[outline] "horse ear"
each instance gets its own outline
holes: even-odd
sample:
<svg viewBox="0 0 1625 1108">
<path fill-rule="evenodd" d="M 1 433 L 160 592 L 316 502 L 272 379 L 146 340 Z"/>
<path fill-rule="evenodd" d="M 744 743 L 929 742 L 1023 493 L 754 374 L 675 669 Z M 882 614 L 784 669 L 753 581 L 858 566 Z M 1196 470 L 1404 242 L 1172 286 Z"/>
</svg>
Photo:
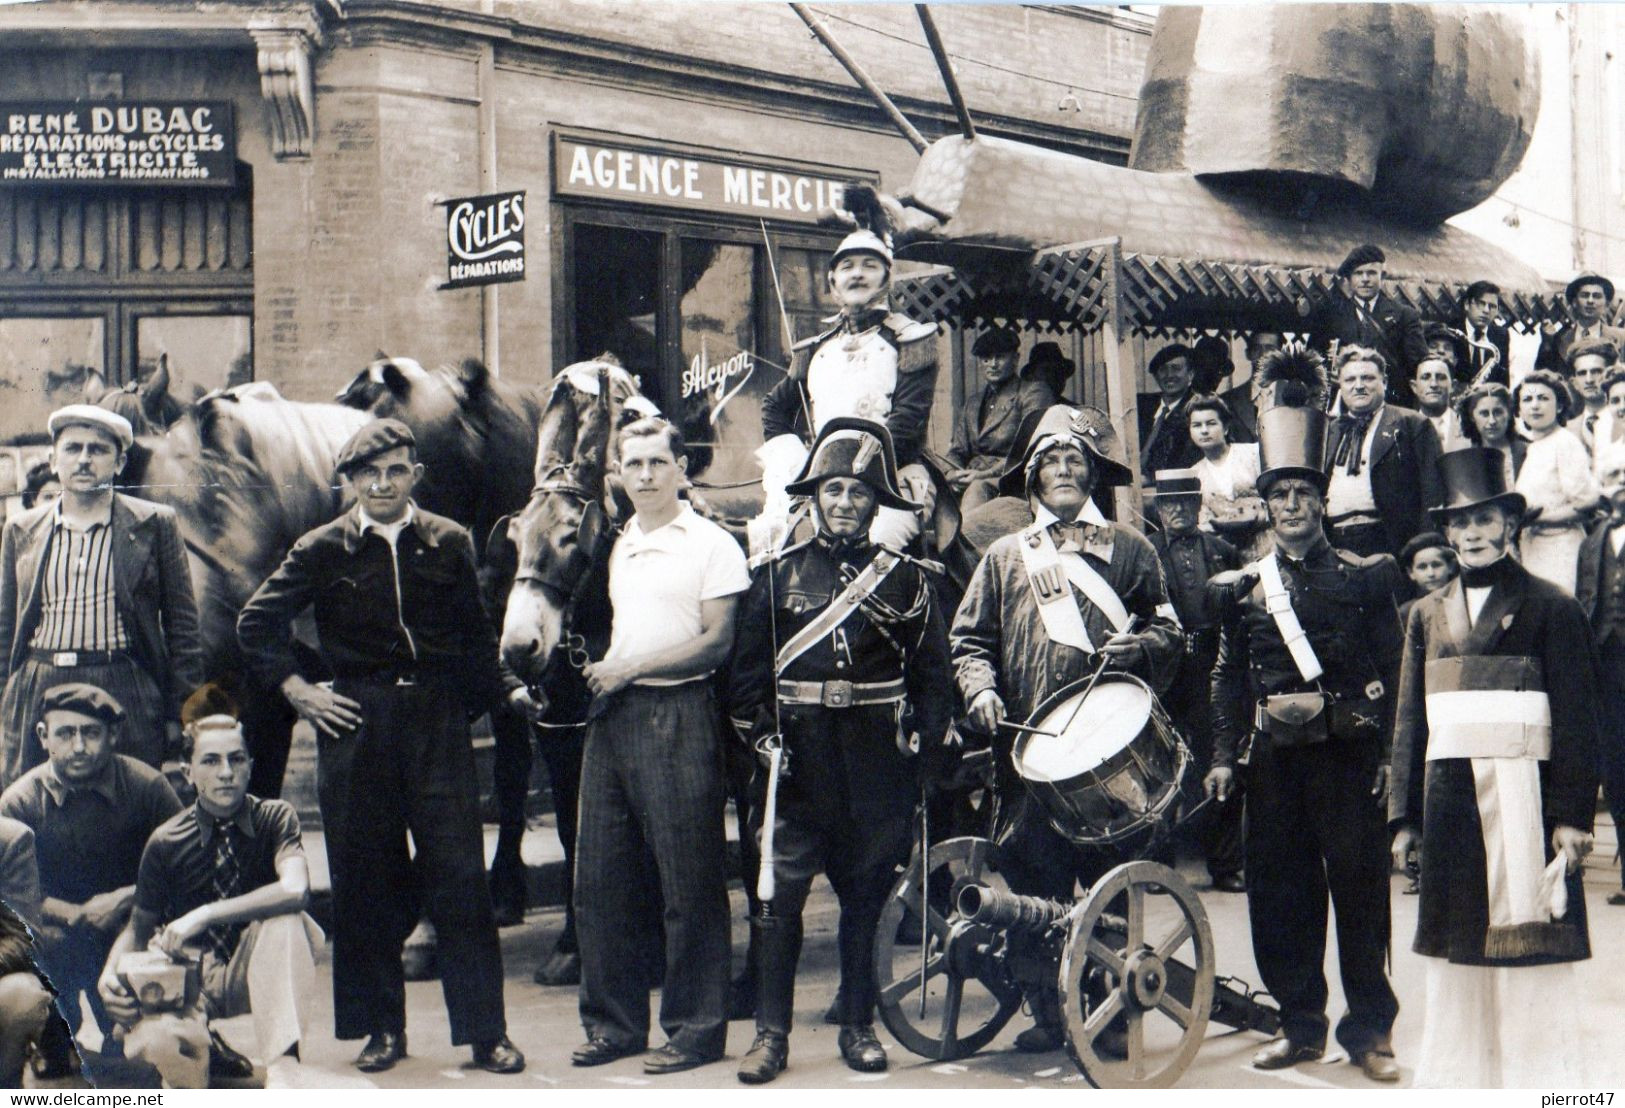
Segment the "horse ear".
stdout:
<svg viewBox="0 0 1625 1108">
<path fill-rule="evenodd" d="M 489 370 L 483 362 L 476 358 L 467 358 L 462 361 L 455 372 L 456 379 L 471 396 L 485 390 L 490 382 Z"/>
<path fill-rule="evenodd" d="M 410 391 L 410 383 L 393 360 L 385 362 L 381 369 L 381 377 L 384 384 L 393 395 L 404 396 Z"/>
</svg>

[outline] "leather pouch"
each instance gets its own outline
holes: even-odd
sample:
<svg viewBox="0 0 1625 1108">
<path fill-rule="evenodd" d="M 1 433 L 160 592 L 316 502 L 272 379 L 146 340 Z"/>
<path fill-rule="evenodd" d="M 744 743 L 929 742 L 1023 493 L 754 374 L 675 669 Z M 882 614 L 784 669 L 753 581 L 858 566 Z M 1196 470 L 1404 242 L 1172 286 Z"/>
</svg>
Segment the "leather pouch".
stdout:
<svg viewBox="0 0 1625 1108">
<path fill-rule="evenodd" d="M 1328 737 L 1325 695 L 1317 692 L 1288 694 L 1266 697 L 1258 709 L 1255 723 L 1259 731 L 1269 735 L 1274 747 L 1288 747 L 1324 742 Z"/>
</svg>

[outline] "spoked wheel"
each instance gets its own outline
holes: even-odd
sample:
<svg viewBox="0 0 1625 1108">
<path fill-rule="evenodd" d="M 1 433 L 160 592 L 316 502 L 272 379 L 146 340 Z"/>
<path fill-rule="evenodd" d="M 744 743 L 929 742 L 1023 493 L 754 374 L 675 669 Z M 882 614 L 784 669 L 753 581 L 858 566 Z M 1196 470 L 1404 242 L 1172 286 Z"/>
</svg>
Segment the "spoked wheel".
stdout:
<svg viewBox="0 0 1625 1108">
<path fill-rule="evenodd" d="M 1213 1002 L 1215 962 L 1210 926 L 1194 890 L 1168 866 L 1137 860 L 1114 868 L 1093 886 L 1076 914 L 1061 964 L 1059 985 L 1069 1054 L 1091 1085 L 1100 1088 L 1170 1088 L 1189 1066 L 1204 1037 Z"/>
<path fill-rule="evenodd" d="M 1021 1006 L 1021 990 L 1010 978 L 1002 957 L 1004 935 L 989 927 L 970 924 L 952 907 L 944 911 L 931 905 L 956 905 L 961 888 L 978 883 L 1004 889 L 997 846 L 989 840 L 969 837 L 943 841 L 929 851 L 929 905 L 925 906 L 924 981 L 917 928 L 912 941 L 899 938 L 899 924 L 919 921 L 922 913 L 922 871 L 917 858 L 900 879 L 879 919 L 875 953 L 880 1017 L 892 1035 L 912 1053 L 939 1061 L 966 1057 L 989 1043 Z"/>
</svg>

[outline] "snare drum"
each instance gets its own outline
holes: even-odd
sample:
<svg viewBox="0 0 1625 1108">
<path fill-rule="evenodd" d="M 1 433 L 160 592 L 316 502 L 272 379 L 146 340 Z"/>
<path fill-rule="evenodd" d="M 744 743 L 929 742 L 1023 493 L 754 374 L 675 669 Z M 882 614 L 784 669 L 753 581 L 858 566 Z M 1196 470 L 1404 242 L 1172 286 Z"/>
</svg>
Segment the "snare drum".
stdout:
<svg viewBox="0 0 1625 1108">
<path fill-rule="evenodd" d="M 1113 845 L 1170 817 L 1191 757 L 1149 686 L 1128 674 L 1107 674 L 1093 684 L 1085 679 L 1062 688 L 1036 709 L 1027 725 L 1046 734 L 1020 732 L 1012 750 L 1014 765 L 1029 791 L 1040 801 L 1054 829 L 1076 845 L 1089 846 Z"/>
</svg>

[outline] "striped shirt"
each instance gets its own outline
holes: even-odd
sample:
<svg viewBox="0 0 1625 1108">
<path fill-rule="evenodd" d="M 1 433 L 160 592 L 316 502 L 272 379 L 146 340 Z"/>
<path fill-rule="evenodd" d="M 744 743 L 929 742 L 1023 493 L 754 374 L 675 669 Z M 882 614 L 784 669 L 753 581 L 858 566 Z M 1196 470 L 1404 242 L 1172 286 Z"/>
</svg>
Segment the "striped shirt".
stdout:
<svg viewBox="0 0 1625 1108">
<path fill-rule="evenodd" d="M 63 519 L 58 503 L 48 548 L 42 560 L 41 618 L 29 646 L 44 651 L 112 651 L 128 649 L 130 640 L 116 607 L 111 518 L 82 530 L 71 527 Z"/>
</svg>

